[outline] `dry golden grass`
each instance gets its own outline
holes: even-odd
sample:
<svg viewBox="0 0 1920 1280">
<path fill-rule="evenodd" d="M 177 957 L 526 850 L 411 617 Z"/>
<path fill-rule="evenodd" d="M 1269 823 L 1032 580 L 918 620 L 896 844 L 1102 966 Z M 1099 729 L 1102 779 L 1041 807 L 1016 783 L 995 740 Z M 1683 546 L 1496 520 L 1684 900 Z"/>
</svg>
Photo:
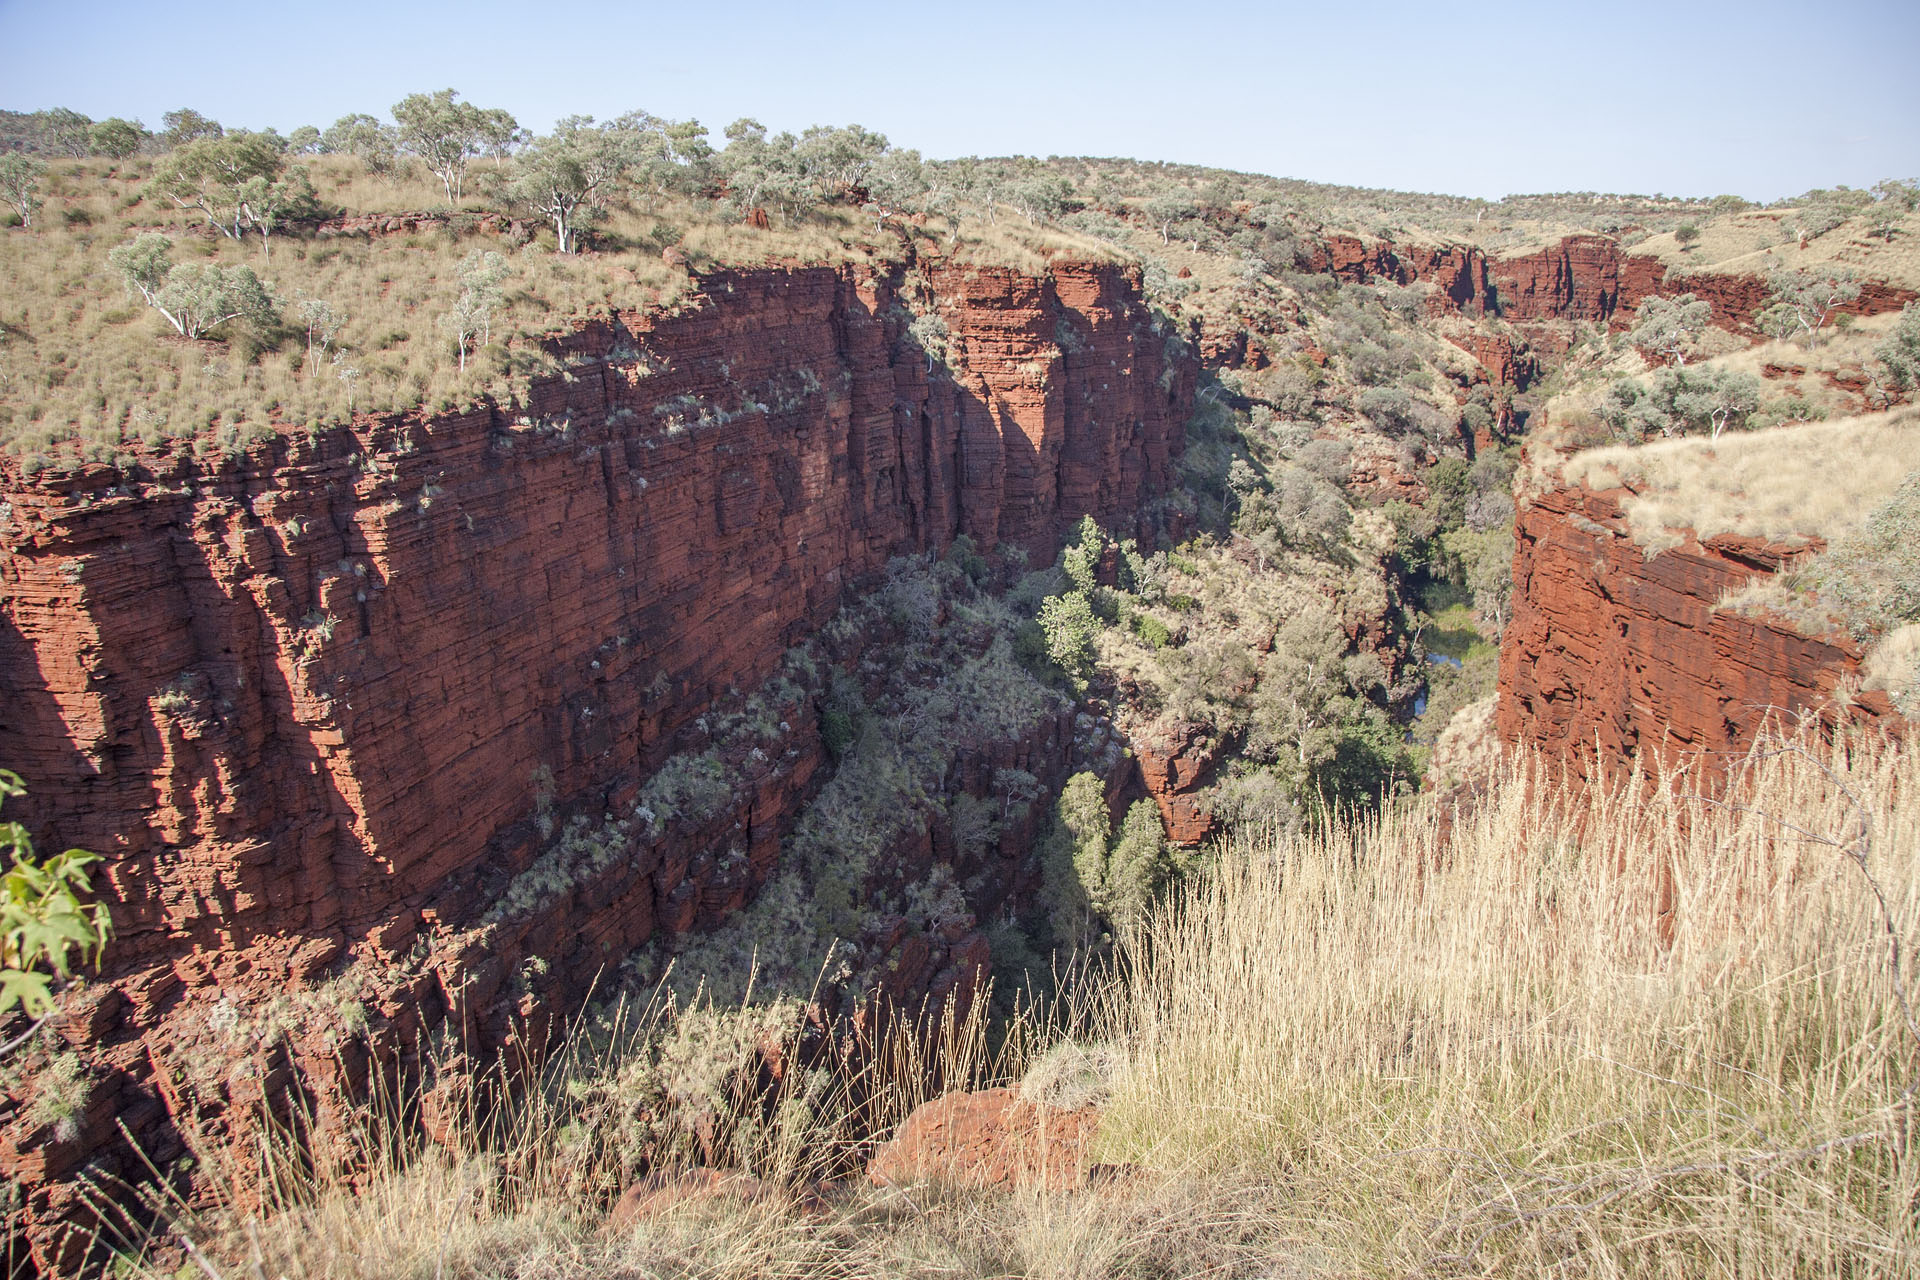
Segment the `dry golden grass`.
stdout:
<svg viewBox="0 0 1920 1280">
<path fill-rule="evenodd" d="M 1696 436 L 1637 446 L 1613 446 L 1580 452 L 1561 464 L 1561 474 L 1569 481 L 1605 490 L 1630 479 L 1640 491 L 1624 504 L 1636 541 L 1648 547 L 1672 545 L 1672 530 L 1691 528 L 1702 538 L 1718 533 L 1758 535 L 1775 540 L 1820 537 L 1831 543 L 1855 527 L 1864 515 L 1886 499 L 1908 473 L 1920 467 L 1920 410 L 1909 408 L 1873 415 L 1724 436 L 1717 442 Z"/>
<path fill-rule="evenodd" d="M 1204 881 L 1158 914 L 1106 977 L 1094 977 L 1074 1026 L 1115 1064 L 1098 1157 L 1132 1162 L 1135 1173 L 1073 1193 L 843 1185 L 825 1197 L 697 1198 L 620 1233 L 604 1233 L 562 1088 L 445 1150 L 378 1139 L 363 1177 L 300 1185 L 266 1216 L 174 1209 L 222 1273 L 353 1280 L 690 1276 L 998 1277 L 1504 1275 L 1898 1277 L 1920 1267 L 1919 1179 L 1908 1132 L 1920 1043 L 1887 943 L 1920 930 L 1920 826 L 1900 819 L 1920 797 L 1920 756 L 1870 742 L 1823 748 L 1801 739 L 1751 755 L 1718 803 L 1693 798 L 1688 778 L 1577 788 L 1538 765 L 1516 764 L 1442 837 L 1433 799 L 1325 834 L 1231 842 Z M 1015 1074 L 1045 1028 L 1024 1020 L 1020 1054 L 990 1062 L 977 1023 L 938 1052 L 961 1081 Z M 747 1165 L 782 1187 L 800 1187 L 810 1166 L 773 1128 Z M 924 1093 L 930 1059 L 912 1052 L 887 1065 L 905 1106 Z M 157 1280 L 158 1255 L 134 1255 L 124 1272 Z M 1912 991 L 1911 952 L 1898 975 Z"/>
<path fill-rule="evenodd" d="M 1920 1043 L 1897 980 L 1913 983 L 1911 953 L 1897 979 L 1887 941 L 1920 929 L 1920 826 L 1901 818 L 1920 797 L 1920 757 L 1858 748 L 1754 756 L 1723 805 L 1689 799 L 1690 785 L 1570 791 L 1540 770 L 1515 769 L 1442 839 L 1429 809 L 1392 814 L 1321 837 L 1234 843 L 1205 887 L 1158 919 L 1111 999 L 1110 1028 L 1130 1064 L 1118 1072 L 1097 1155 L 1159 1167 L 1262 1171 L 1286 1192 L 1266 1235 L 1315 1241 L 1333 1275 L 1845 1276 L 1910 1274 L 1920 1263 L 1920 1228 L 1909 1210 L 1920 1187 L 1907 1136 Z M 1892 913 L 1886 919 L 1854 853 L 1863 857 Z"/>
<path fill-rule="evenodd" d="M 255 236 L 240 244 L 212 234 L 195 217 L 141 196 L 152 162 L 76 161 L 55 166 L 40 228 L 0 231 L 0 277 L 8 286 L 0 311 L 0 450 L 31 457 L 64 445 L 96 459 L 111 458 L 134 442 L 185 436 L 228 447 L 259 431 L 340 421 L 352 410 L 393 411 L 520 395 L 530 377 L 552 367 L 540 340 L 576 321 L 619 308 L 673 307 L 692 287 L 687 268 L 664 263 L 660 245 L 674 240 L 694 272 L 730 265 L 864 263 L 901 256 L 900 237 L 852 208 L 829 207 L 768 230 L 722 222 L 706 200 L 660 199 L 616 211 L 599 230 L 602 250 L 573 256 L 555 255 L 548 230 L 522 246 L 487 231 L 441 229 L 417 235 L 315 239 L 284 232 L 272 238 L 268 257 Z M 174 260 L 251 266 L 283 309 L 283 327 L 261 336 L 228 326 L 215 341 L 185 342 L 122 285 L 106 262 L 111 248 L 156 227 L 175 239 Z M 1105 243 L 1020 219 L 966 216 L 956 241 L 940 219 L 914 233 L 955 261 L 1010 266 L 1037 273 L 1061 257 L 1110 260 L 1124 256 Z M 350 158 L 304 157 L 322 205 L 349 214 L 445 209 L 438 181 L 409 169 L 392 178 L 373 178 Z M 500 251 L 512 267 L 489 340 L 460 371 L 453 340 L 439 323 L 459 294 L 459 262 L 471 250 Z M 292 309 L 303 297 L 323 300 L 344 317 L 332 360 L 311 367 Z M 473 186 L 484 192 L 492 165 L 481 163 Z M 485 197 L 474 197 L 463 209 L 486 212 Z"/>
<path fill-rule="evenodd" d="M 1807 267 L 1832 262 L 1857 269 L 1862 275 L 1908 288 L 1920 288 L 1920 213 L 1907 213 L 1896 223 L 1892 241 L 1868 233 L 1863 219 L 1857 216 L 1801 247 L 1791 231 L 1797 210 L 1779 207 L 1696 221 L 1702 236 L 1690 249 L 1683 249 L 1672 230 L 1652 236 L 1634 245 L 1633 253 L 1656 257 L 1681 276 L 1693 274 L 1763 274 L 1774 262 L 1787 267 Z M 1670 287 L 1684 289 L 1684 280 L 1675 280 Z"/>
</svg>

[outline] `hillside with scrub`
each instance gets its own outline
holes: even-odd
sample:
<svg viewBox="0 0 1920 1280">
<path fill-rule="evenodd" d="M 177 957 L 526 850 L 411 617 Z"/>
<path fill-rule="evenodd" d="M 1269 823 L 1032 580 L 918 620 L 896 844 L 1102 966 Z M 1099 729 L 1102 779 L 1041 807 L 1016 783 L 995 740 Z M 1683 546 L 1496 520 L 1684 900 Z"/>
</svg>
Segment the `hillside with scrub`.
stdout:
<svg viewBox="0 0 1920 1280">
<path fill-rule="evenodd" d="M 928 158 L 858 124 L 784 132 L 631 113 L 532 130 L 445 89 L 282 134 L 170 111 L 161 129 L 59 109 L 0 117 L 0 763 L 13 870 L 0 885 L 0 1150 L 8 1276 L 683 1276 L 1902 1275 L 1920 1263 L 1909 1118 L 1920 1064 L 1912 731 L 1920 700 L 1920 184 L 1820 189 L 1775 204 L 1581 192 L 1474 200 L 1089 156 Z"/>
</svg>

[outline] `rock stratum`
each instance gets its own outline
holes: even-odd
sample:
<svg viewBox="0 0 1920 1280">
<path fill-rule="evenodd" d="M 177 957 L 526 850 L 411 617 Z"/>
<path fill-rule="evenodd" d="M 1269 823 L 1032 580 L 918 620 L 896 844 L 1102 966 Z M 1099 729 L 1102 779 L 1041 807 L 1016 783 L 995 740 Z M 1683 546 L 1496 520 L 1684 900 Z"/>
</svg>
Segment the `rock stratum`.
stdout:
<svg viewBox="0 0 1920 1280">
<path fill-rule="evenodd" d="M 1784 619 L 1718 607 L 1723 597 L 1821 547 L 1818 541 L 1779 544 L 1746 535 L 1683 536 L 1677 544 L 1650 555 L 1634 538 L 1622 507 L 1628 491 L 1555 486 L 1521 504 L 1516 524 L 1513 613 L 1501 645 L 1496 726 L 1502 742 L 1533 747 L 1589 770 L 1630 763 L 1640 752 L 1674 765 L 1689 756 L 1723 763 L 1744 753 L 1768 721 L 1841 714 L 1889 727 L 1899 719 L 1883 691 L 1840 692 L 1858 681 L 1863 653 L 1843 632 L 1809 636 Z"/>
<path fill-rule="evenodd" d="M 246 1104 L 332 1080 L 349 1091 L 416 1057 L 429 1024 L 473 1056 L 543 1036 L 609 962 L 651 937 L 712 926 L 769 876 L 796 813 L 830 767 L 806 691 L 779 702 L 780 743 L 740 760 L 742 781 L 718 810 L 662 822 L 637 852 L 502 916 L 501 895 L 568 815 L 625 812 L 663 760 L 709 740 L 708 713 L 760 687 L 857 585 L 897 554 L 944 550 L 959 534 L 1051 558 L 1062 531 L 1087 514 L 1126 529 L 1168 484 L 1198 372 L 1188 346 L 1153 321 L 1131 267 L 1058 261 L 1044 276 L 952 265 L 738 270 L 704 276 L 692 301 L 672 313 L 619 311 L 557 340 L 569 372 L 535 384 L 524 404 L 378 418 L 311 434 L 289 428 L 232 456 L 153 452 L 130 466 L 0 474 L 0 760 L 28 780 L 20 817 L 43 848 L 86 847 L 104 855 L 97 886 L 115 924 L 101 977 L 69 1002 L 63 1032 L 87 1065 L 87 1104 L 67 1134 L 38 1122 L 18 1091 L 0 1114 L 0 1175 L 25 1189 L 24 1245 L 43 1272 L 73 1262 L 80 1177 L 139 1179 L 142 1156 L 162 1165 L 184 1150 L 183 1133 L 239 1125 Z M 1048 778 L 1065 768 L 1072 718 L 1052 717 L 962 774 L 1020 762 Z M 978 936 L 912 940 L 913 971 L 927 977 L 982 959 Z M 928 311 L 945 321 L 944 350 L 925 350 L 909 325 Z M 338 993 L 345 973 L 357 974 L 351 1015 Z M 261 1028 L 277 1017 L 303 1031 L 276 1037 Z M 325 1087 L 309 1098 L 325 1126 Z"/>
</svg>

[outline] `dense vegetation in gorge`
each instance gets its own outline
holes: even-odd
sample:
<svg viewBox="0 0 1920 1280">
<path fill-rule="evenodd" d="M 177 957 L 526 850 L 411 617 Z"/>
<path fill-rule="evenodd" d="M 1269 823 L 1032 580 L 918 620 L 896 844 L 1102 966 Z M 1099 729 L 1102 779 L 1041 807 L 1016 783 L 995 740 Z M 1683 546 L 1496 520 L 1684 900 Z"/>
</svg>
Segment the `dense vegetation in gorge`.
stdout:
<svg viewBox="0 0 1920 1280">
<path fill-rule="evenodd" d="M 9 1275 L 234 1273 L 296 1277 L 666 1275 L 1897 1274 L 1920 1258 L 1910 1126 L 1920 1040 L 1910 997 L 1920 902 L 1909 720 L 1920 713 L 1920 186 L 1820 189 L 1781 203 L 1570 193 L 1475 201 L 1108 158 L 925 158 L 865 128 L 570 117 L 540 137 L 448 90 L 283 135 L 171 111 L 162 130 L 60 110 L 0 117 L 0 649 L 16 714 L 0 730 L 14 874 L 0 884 L 0 1133 Z M 1542 636 L 1662 649 L 1675 616 L 1714 630 L 1714 662 L 1810 691 L 1798 714 L 1749 732 L 1737 685 L 1676 694 L 1738 749 L 1708 767 L 1658 754 L 1627 712 L 1595 711 L 1598 663 L 1527 686 L 1529 724 L 1650 746 L 1644 758 L 1541 757 L 1549 732 L 1494 732 Z M 867 1163 L 921 1102 L 999 1086 L 1042 1117 L 1098 1114 L 1065 1182 L 891 1184 Z M 48 853 L 116 804 L 133 816 L 88 855 Z M 1622 706 L 1667 705 L 1645 664 L 1616 682 Z"/>
</svg>

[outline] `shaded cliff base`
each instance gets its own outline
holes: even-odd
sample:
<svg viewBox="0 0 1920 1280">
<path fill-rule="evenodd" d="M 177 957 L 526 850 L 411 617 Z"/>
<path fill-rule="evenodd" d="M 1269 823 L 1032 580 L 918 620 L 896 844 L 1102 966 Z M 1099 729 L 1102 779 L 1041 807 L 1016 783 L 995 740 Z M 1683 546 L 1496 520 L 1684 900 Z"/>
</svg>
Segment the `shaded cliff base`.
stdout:
<svg viewBox="0 0 1920 1280">
<path fill-rule="evenodd" d="M 330 1155 L 351 1154 L 363 1118 L 405 1093 L 405 1127 L 443 1138 L 488 1097 L 494 1054 L 519 1067 L 578 1049 L 567 1040 L 657 996 L 687 1007 L 755 1001 L 750 1033 L 718 1026 L 680 1053 L 706 1053 L 727 1034 L 779 1076 L 779 1037 L 765 1028 L 804 1003 L 813 1027 L 808 1053 L 845 1065 L 874 1050 L 857 1039 L 924 1005 L 969 1011 L 995 958 L 1045 956 L 1057 943 L 1047 925 L 1055 910 L 1039 851 L 1054 795 L 1071 772 L 1092 772 L 1118 797 L 1133 769 L 1116 736 L 1051 685 L 1045 657 L 1014 652 L 1026 613 L 1004 598 L 1019 558 L 981 558 L 964 538 L 949 557 L 899 557 L 754 693 L 721 700 L 680 735 L 685 745 L 624 798 L 541 798 L 527 824 L 527 853 L 472 887 L 484 913 L 393 953 L 356 953 L 289 987 L 239 981 L 91 986 L 71 1002 L 66 1020 L 6 1066 L 10 1108 L 0 1153 L 32 1193 L 9 1226 L 43 1269 L 71 1269 L 100 1202 L 87 1182 L 149 1184 L 158 1170 L 183 1194 L 257 1197 L 268 1189 L 243 1153 L 288 1127 Z M 662 1085 L 662 1114 L 691 1106 L 672 1089 L 713 1086 L 702 1063 L 680 1064 L 699 1080 Z M 573 1024 L 567 1015 L 589 998 L 595 1008 Z M 1044 570 L 1027 598 L 1057 576 Z M 722 1153 L 707 1132 L 704 1158 Z"/>
<path fill-rule="evenodd" d="M 1920 828 L 1897 820 L 1920 796 L 1917 756 L 1878 739 L 1852 738 L 1836 747 L 1789 740 L 1747 762 L 1723 804 L 1670 788 L 1565 787 L 1554 764 L 1510 766 L 1465 816 L 1433 797 L 1358 829 L 1238 846 L 1107 973 L 1089 977 L 1074 1008 L 1028 1015 L 994 1041 L 976 1019 L 951 1022 L 933 1055 L 878 1055 L 862 1095 L 885 1103 L 850 1116 L 847 1080 L 808 1053 L 805 1011 L 685 1011 L 575 1030 L 541 1089 L 517 1094 L 493 1131 L 454 1124 L 438 1142 L 368 1124 L 369 1161 L 291 1179 L 269 1204 L 175 1204 L 128 1272 L 157 1280 L 183 1264 L 183 1234 L 219 1273 L 457 1277 L 707 1274 L 989 1277 L 1235 1274 L 1537 1274 L 1541 1264 L 1613 1274 L 1903 1274 L 1920 1260 L 1904 1109 L 1919 1043 L 1885 939 L 1920 927 Z M 1014 1085 L 1050 1164 L 1004 1146 L 1015 1130 L 969 1120 L 945 1142 L 922 1111 L 920 1157 L 859 1170 L 870 1141 L 943 1089 Z M 941 1104 L 954 1125 L 1005 1102 L 979 1093 Z M 636 1188 L 603 1229 L 621 1187 Z"/>
</svg>

